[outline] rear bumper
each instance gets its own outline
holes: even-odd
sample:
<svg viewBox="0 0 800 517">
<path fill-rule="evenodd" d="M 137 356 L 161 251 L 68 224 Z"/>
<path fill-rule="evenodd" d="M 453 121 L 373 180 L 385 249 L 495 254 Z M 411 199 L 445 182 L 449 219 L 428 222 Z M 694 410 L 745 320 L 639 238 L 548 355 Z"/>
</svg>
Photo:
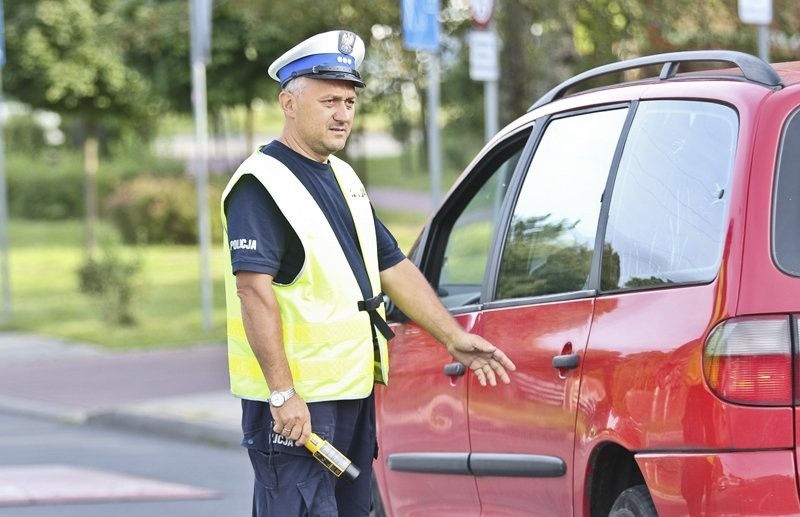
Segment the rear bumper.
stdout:
<svg viewBox="0 0 800 517">
<path fill-rule="evenodd" d="M 800 515 L 800 504 L 793 451 L 787 450 L 771 451 L 731 452 L 698 454 L 660 453 L 637 454 L 636 459 L 660 515 L 739 515 L 743 516 L 776 515 Z"/>
</svg>

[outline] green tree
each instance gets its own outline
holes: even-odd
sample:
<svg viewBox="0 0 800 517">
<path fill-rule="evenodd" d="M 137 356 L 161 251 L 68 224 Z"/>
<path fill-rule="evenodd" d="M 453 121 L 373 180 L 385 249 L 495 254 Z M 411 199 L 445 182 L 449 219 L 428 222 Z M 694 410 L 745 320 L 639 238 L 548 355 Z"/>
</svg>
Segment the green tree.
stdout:
<svg viewBox="0 0 800 517">
<path fill-rule="evenodd" d="M 731 49 L 757 54 L 757 29 L 742 23 L 738 16 L 738 0 L 709 0 L 701 2 L 694 0 L 500 0 L 495 3 L 494 22 L 502 42 L 501 63 L 501 120 L 509 121 L 523 112 L 541 95 L 568 77 L 596 66 L 643 55 L 682 50 L 705 49 Z M 795 59 L 797 52 L 797 28 L 800 24 L 800 4 L 794 0 L 773 0 L 773 22 L 770 28 L 771 58 L 775 61 Z"/>
<path fill-rule="evenodd" d="M 352 0 L 326 4 L 323 10 L 317 0 L 267 2 L 248 0 L 214 1 L 212 13 L 212 33 L 211 60 L 206 71 L 208 110 L 217 115 L 227 108 L 244 107 L 247 113 L 246 132 L 250 141 L 253 133 L 252 101 L 261 98 L 275 99 L 279 86 L 267 77 L 268 65 L 283 52 L 303 39 L 316 33 L 341 28 L 353 30 L 365 38 L 368 46 L 372 26 L 381 23 L 394 24 L 399 19 L 398 8 L 391 0 Z M 141 74 L 151 78 L 154 90 L 169 103 L 170 110 L 185 113 L 191 112 L 191 75 L 189 67 L 189 0 L 120 0 L 116 12 L 130 22 L 121 27 L 118 35 L 126 49 L 126 56 Z"/>
<path fill-rule="evenodd" d="M 96 176 L 99 163 L 98 128 L 102 122 L 116 120 L 128 124 L 140 124 L 159 109 L 149 95 L 148 81 L 126 64 L 125 53 L 116 35 L 125 21 L 114 14 L 112 0 L 12 0 L 5 3 L 7 26 L 7 71 L 4 75 L 5 89 L 12 96 L 34 107 L 76 117 L 82 123 L 85 179 L 85 241 L 87 252 L 91 257 L 96 246 L 95 225 L 97 214 Z"/>
</svg>

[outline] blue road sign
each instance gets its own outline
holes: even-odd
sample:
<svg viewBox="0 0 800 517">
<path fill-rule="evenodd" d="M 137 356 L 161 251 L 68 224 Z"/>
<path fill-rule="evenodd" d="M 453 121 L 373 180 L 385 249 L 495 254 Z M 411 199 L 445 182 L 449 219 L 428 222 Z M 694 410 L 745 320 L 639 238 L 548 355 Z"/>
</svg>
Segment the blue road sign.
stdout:
<svg viewBox="0 0 800 517">
<path fill-rule="evenodd" d="M 4 30 L 3 6 L 3 2 L 4 1 L 0 0 L 0 69 L 4 68 L 5 60 Z"/>
<path fill-rule="evenodd" d="M 439 0 L 402 0 L 402 22 L 404 46 L 411 50 L 428 50 L 432 51 L 439 50 Z"/>
</svg>

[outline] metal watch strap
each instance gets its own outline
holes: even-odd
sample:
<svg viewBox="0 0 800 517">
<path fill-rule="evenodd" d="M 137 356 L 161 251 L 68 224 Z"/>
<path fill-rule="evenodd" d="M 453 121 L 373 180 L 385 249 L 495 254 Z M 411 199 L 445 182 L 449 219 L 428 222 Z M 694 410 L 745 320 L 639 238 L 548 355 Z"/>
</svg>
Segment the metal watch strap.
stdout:
<svg viewBox="0 0 800 517">
<path fill-rule="evenodd" d="M 269 398 L 270 402 L 270 405 L 273 405 L 271 401 L 273 394 L 279 394 L 283 397 L 283 401 L 281 405 L 287 401 L 291 398 L 296 394 L 295 388 L 292 387 L 287 390 L 283 391 L 274 391 L 270 394 Z"/>
</svg>

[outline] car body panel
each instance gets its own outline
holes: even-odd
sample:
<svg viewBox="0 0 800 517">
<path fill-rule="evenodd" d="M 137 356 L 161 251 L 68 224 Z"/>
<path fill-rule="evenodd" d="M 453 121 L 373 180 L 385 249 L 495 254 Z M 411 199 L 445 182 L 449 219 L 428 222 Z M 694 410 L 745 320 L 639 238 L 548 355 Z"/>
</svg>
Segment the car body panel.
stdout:
<svg viewBox="0 0 800 517">
<path fill-rule="evenodd" d="M 484 337 L 514 358 L 517 368 L 510 385 L 493 388 L 481 387 L 473 378 L 469 396 L 470 439 L 473 453 L 483 453 L 545 456 L 563 461 L 566 466 L 572 463 L 577 397 L 580 380 L 580 369 L 555 369 L 552 363 L 555 356 L 574 355 L 580 365 L 587 338 L 593 310 L 593 298 L 585 298 L 554 303 L 545 303 L 489 310 L 481 313 L 480 332 Z M 572 511 L 572 470 L 565 469 L 565 474 L 519 477 L 481 476 L 476 478 L 484 513 L 491 515 L 504 512 L 524 512 L 530 510 L 530 500 L 537 500 L 537 508 L 545 515 L 569 515 Z"/>
<path fill-rule="evenodd" d="M 467 455 L 470 449 L 467 419 L 467 393 L 469 376 L 446 376 L 442 368 L 453 361 L 444 347 L 416 324 L 411 322 L 392 326 L 396 336 L 390 341 L 389 354 L 391 369 L 389 385 L 376 387 L 376 401 L 379 447 L 378 463 L 385 468 L 378 469 L 386 485 L 393 488 L 384 498 L 384 505 L 393 507 L 398 515 L 430 514 L 445 515 L 469 515 L 473 508 L 476 516 L 480 506 L 474 479 L 467 475 L 428 474 L 421 485 L 415 478 L 419 474 L 390 468 L 391 454 L 415 455 L 425 467 L 426 455 L 435 454 Z M 456 316 L 464 328 L 471 331 L 475 323 L 475 316 L 470 314 Z"/>
<path fill-rule="evenodd" d="M 800 503 L 795 485 L 796 473 L 792 451 L 783 450 L 749 452 L 690 454 L 637 454 L 637 460 L 645 477 L 659 515 L 724 515 L 728 516 L 775 515 L 785 516 L 800 515 Z"/>
<path fill-rule="evenodd" d="M 608 440 L 634 451 L 658 450 L 669 451 L 788 448 L 793 445 L 793 412 L 791 408 L 764 408 L 721 403 L 705 384 L 701 367 L 702 343 L 711 323 L 725 314 L 712 313 L 719 283 L 709 285 L 622 294 L 598 297 L 582 373 L 578 425 L 583 432 L 578 434 L 576 446 L 576 470 L 586 469 L 593 449 Z"/>
<path fill-rule="evenodd" d="M 753 175 L 750 181 L 750 201 L 746 229 L 748 242 L 744 250 L 742 269 L 749 272 L 743 277 L 739 298 L 739 310 L 743 313 L 770 311 L 779 312 L 794 312 L 800 308 L 800 278 L 790 276 L 778 269 L 773 260 L 770 241 L 772 221 L 771 205 L 775 186 L 773 173 L 777 165 L 778 143 L 788 115 L 800 107 L 800 85 L 784 92 L 780 97 L 776 95 L 765 104 L 753 146 L 752 159 L 766 172 L 761 175 Z M 780 289 L 769 288 L 780 284 Z"/>
<path fill-rule="evenodd" d="M 460 196 L 459 184 L 470 180 L 484 156 L 514 132 L 560 113 L 663 99 L 693 99 L 725 104 L 735 110 L 740 122 L 732 174 L 719 270 L 711 282 L 615 292 L 586 292 L 556 299 L 534 298 L 502 304 L 492 299 L 493 285 L 484 286 L 481 303 L 456 317 L 508 353 L 518 366 L 510 385 L 484 389 L 471 375 L 436 382 L 436 388 L 446 392 L 449 412 L 431 410 L 441 403 L 433 391 L 401 408 L 379 408 L 379 434 L 394 426 L 381 440 L 381 458 L 377 467 L 382 494 L 393 501 L 389 514 L 404 515 L 461 511 L 460 515 L 594 515 L 590 500 L 598 477 L 615 474 L 598 470 L 598 459 L 610 446 L 634 460 L 660 514 L 800 515 L 796 461 L 800 440 L 800 418 L 793 406 L 760 407 L 724 402 L 709 387 L 703 373 L 703 349 L 708 335 L 719 323 L 738 316 L 766 314 L 800 314 L 800 279 L 783 272 L 774 263 L 771 247 L 774 178 L 782 129 L 789 115 L 800 107 L 800 62 L 775 65 L 786 87 L 770 88 L 740 80 L 688 78 L 606 87 L 565 97 L 527 113 L 498 133 L 469 165 L 448 196 Z M 465 452 L 479 458 L 561 459 L 566 469 L 564 476 L 470 475 L 392 473 L 386 462 L 393 453 L 425 450 L 432 443 L 439 452 Z M 431 384 L 430 378 L 450 360 L 443 348 L 408 322 L 400 325 L 400 346 L 393 347 L 392 381 L 399 380 L 401 393 Z M 437 247 L 439 215 L 434 215 L 422 234 L 420 261 L 427 276 L 425 255 Z M 447 443 L 421 415 L 430 414 L 449 422 L 452 441 Z M 561 371 L 552 366 L 554 356 L 577 355 L 577 367 Z M 421 375 L 407 368 L 397 373 L 396 364 L 410 360 L 425 365 Z M 414 436 L 431 436 L 426 446 L 411 443 Z M 423 364 L 416 348 L 423 344 L 428 353 Z M 433 502 L 437 489 L 444 502 Z M 500 260 L 496 248 L 491 260 Z"/>
</svg>

